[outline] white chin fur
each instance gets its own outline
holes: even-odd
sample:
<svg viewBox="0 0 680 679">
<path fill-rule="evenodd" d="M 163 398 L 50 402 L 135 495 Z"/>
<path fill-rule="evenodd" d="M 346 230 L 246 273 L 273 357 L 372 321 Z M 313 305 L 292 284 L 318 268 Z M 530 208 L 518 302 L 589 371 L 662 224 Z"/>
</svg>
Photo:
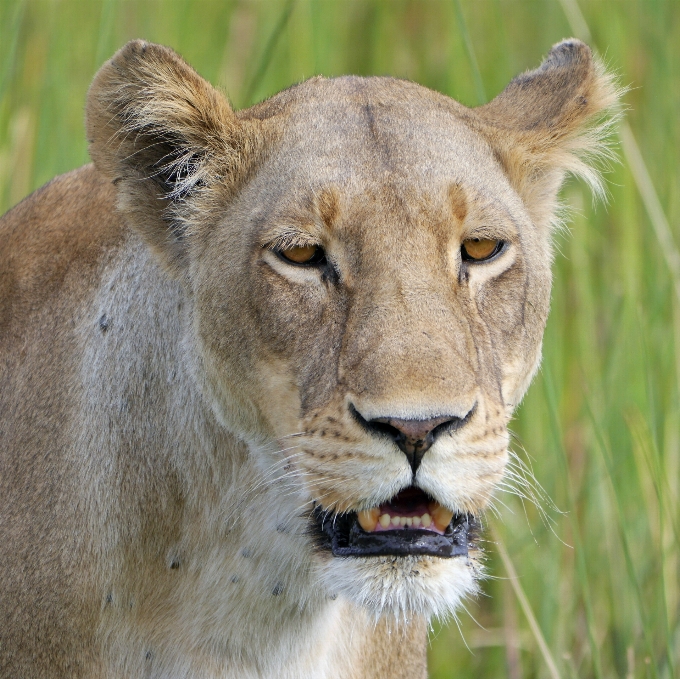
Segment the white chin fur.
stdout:
<svg viewBox="0 0 680 679">
<path fill-rule="evenodd" d="M 421 556 L 409 556 L 403 557 L 385 556 L 360 558 L 348 557 L 333 557 L 323 564 L 321 577 L 329 591 L 343 596 L 376 616 L 392 616 L 399 620 L 417 616 L 445 618 L 454 615 L 462 599 L 478 591 L 476 582 L 481 576 L 481 565 L 472 558 L 444 558 Z"/>
</svg>

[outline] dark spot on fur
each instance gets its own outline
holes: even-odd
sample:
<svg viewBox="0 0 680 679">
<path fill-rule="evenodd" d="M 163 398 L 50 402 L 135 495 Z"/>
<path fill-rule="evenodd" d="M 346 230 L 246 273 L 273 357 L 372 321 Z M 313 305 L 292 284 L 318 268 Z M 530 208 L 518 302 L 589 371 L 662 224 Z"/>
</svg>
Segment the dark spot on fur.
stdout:
<svg viewBox="0 0 680 679">
<path fill-rule="evenodd" d="M 320 434 L 321 438 L 322 437 L 326 436 L 326 430 L 322 430 Z"/>
<path fill-rule="evenodd" d="M 106 333 L 110 326 L 110 319 L 105 315 L 107 314 L 102 314 L 102 315 L 99 319 L 98 323 L 99 327 L 102 332 L 102 333 Z"/>
<path fill-rule="evenodd" d="M 287 533 L 288 529 L 286 525 L 282 522 L 283 523 L 279 523 L 276 527 L 277 532 L 282 533 Z"/>
<path fill-rule="evenodd" d="M 330 601 L 331 600 L 336 600 L 338 595 L 335 593 L 334 593 L 329 596 Z"/>
<path fill-rule="evenodd" d="M 148 650 L 150 651 L 147 651 L 145 657 L 147 661 L 151 661 L 152 660 L 154 656 L 152 651 Z"/>
<path fill-rule="evenodd" d="M 244 548 L 243 550 L 242 548 L 241 555 L 245 558 L 250 558 L 252 555 L 252 553 L 250 549 L 248 548 Z"/>
<path fill-rule="evenodd" d="M 113 596 L 111 592 L 109 592 L 106 596 L 106 600 L 105 598 L 106 604 L 112 604 L 113 600 Z"/>
<path fill-rule="evenodd" d="M 272 591 L 272 595 L 274 596 L 278 596 L 283 592 L 284 588 L 283 584 L 279 582 L 275 586 Z"/>
<path fill-rule="evenodd" d="M 179 559 L 175 558 L 173 558 L 170 564 L 170 568 L 173 569 L 178 569 L 180 565 L 180 563 Z"/>
<path fill-rule="evenodd" d="M 238 575 L 233 575 L 231 579 L 231 582 L 235 584 L 236 583 L 238 583 L 240 578 L 239 577 Z"/>
</svg>

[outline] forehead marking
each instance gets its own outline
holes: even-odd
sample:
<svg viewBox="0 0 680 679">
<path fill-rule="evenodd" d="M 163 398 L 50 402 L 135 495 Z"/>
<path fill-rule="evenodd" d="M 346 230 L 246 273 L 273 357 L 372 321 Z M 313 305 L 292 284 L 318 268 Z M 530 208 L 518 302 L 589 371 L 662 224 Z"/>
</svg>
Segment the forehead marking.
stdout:
<svg viewBox="0 0 680 679">
<path fill-rule="evenodd" d="M 385 134 L 379 127 L 376 117 L 376 107 L 368 100 L 362 107 L 363 112 L 365 113 L 370 139 L 376 148 L 379 161 L 383 166 L 384 171 L 393 172 L 395 168 L 395 163 L 393 157 L 393 151 Z"/>
<path fill-rule="evenodd" d="M 339 215 L 339 197 L 337 188 L 333 186 L 322 188 L 315 196 L 315 205 L 317 213 L 321 220 L 328 228 L 332 227 Z"/>
<path fill-rule="evenodd" d="M 462 223 L 467 215 L 468 209 L 466 193 L 462 185 L 458 183 L 454 183 L 449 188 L 448 195 L 451 208 L 453 215 Z"/>
</svg>

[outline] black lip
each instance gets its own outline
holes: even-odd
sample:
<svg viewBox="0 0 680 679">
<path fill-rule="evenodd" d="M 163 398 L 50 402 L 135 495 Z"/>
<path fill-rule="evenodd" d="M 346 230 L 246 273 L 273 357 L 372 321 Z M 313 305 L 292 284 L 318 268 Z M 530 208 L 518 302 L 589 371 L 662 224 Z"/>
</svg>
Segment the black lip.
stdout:
<svg viewBox="0 0 680 679">
<path fill-rule="evenodd" d="M 316 525 L 320 547 L 331 551 L 334 556 L 349 556 L 353 557 L 426 555 L 447 558 L 467 556 L 478 528 L 478 521 L 470 514 L 461 514 L 454 516 L 444 535 L 423 529 L 408 529 L 381 531 L 368 533 L 358 524 L 356 513 L 338 514 L 330 514 L 317 505 L 314 511 L 314 521 Z"/>
</svg>

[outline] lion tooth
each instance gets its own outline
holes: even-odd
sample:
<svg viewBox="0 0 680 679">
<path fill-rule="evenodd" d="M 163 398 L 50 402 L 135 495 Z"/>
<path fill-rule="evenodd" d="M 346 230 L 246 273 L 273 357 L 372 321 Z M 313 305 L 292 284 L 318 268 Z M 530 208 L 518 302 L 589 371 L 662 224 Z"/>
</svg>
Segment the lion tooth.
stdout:
<svg viewBox="0 0 680 679">
<path fill-rule="evenodd" d="M 364 531 L 371 532 L 375 530 L 378 520 L 380 512 L 376 507 L 372 509 L 360 511 L 357 516 L 358 522 Z"/>
<path fill-rule="evenodd" d="M 454 513 L 450 510 L 440 505 L 438 505 L 432 513 L 432 517 L 434 521 L 436 527 L 440 530 L 445 531 L 449 525 L 453 517 Z"/>
<path fill-rule="evenodd" d="M 391 521 L 391 519 L 389 515 L 385 513 L 379 517 L 379 521 L 380 525 L 384 528 L 386 528 L 390 525 Z"/>
<path fill-rule="evenodd" d="M 421 517 L 421 522 L 424 528 L 429 528 L 432 522 L 430 514 L 426 513 Z"/>
<path fill-rule="evenodd" d="M 397 527 L 401 525 L 400 517 L 396 516 L 394 516 L 393 518 L 392 516 L 391 522 L 393 526 Z"/>
<path fill-rule="evenodd" d="M 407 527 L 411 527 L 413 522 L 412 518 L 410 517 L 406 517 L 405 520 L 405 524 Z"/>
<path fill-rule="evenodd" d="M 418 527 L 421 525 L 421 517 L 415 516 L 412 518 L 412 522 L 413 526 Z"/>
</svg>

